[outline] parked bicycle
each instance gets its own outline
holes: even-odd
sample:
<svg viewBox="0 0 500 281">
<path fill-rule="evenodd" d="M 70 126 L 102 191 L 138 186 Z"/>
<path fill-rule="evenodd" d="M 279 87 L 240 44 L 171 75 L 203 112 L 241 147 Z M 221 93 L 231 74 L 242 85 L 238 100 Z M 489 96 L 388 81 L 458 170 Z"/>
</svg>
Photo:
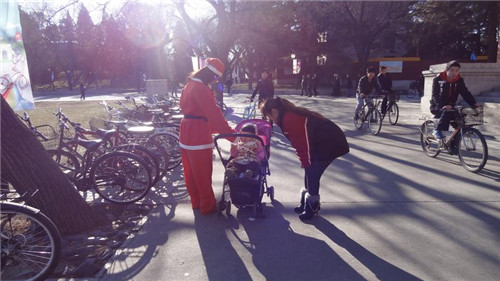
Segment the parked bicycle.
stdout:
<svg viewBox="0 0 500 281">
<path fill-rule="evenodd" d="M 60 130 L 59 145 L 57 149 L 47 151 L 54 161 L 59 165 L 62 170 L 75 185 L 79 191 L 87 191 L 94 188 L 98 194 L 105 199 L 111 202 L 124 204 L 136 202 L 144 197 L 149 191 L 152 185 L 153 177 L 147 163 L 140 157 L 129 152 L 119 151 L 115 151 L 109 152 L 101 146 L 103 140 L 82 140 L 77 137 L 71 140 L 66 140 L 64 134 L 66 126 L 61 109 L 58 113 Z M 83 148 L 83 154 L 78 148 Z"/>
<path fill-rule="evenodd" d="M 128 138 L 141 144 L 146 143 L 145 146 L 152 145 L 150 146 L 159 145 L 168 155 L 168 170 L 172 170 L 181 164 L 181 159 L 179 141 L 179 131 L 180 125 L 175 122 L 143 122 L 141 121 L 128 119 L 110 106 L 103 100 L 100 104 L 104 107 L 105 111 L 119 120 L 113 121 L 107 121 L 103 120 L 103 125 L 110 128 L 116 128 L 126 143 Z M 89 121 L 92 123 L 93 120 Z"/>
<path fill-rule="evenodd" d="M 0 223 L 1 228 L 0 232 L 1 248 L 1 269 L 0 280 L 45 280 L 48 276 L 56 267 L 60 257 L 62 245 L 61 240 L 61 236 L 55 224 L 45 215 L 37 209 L 24 204 L 0 201 L 1 216 Z M 35 191 L 30 198 L 37 193 Z"/>
<path fill-rule="evenodd" d="M 27 112 L 23 112 L 23 116 L 18 115 L 19 118 L 25 122 L 30 130 L 34 133 L 36 137 L 42 144 L 46 149 L 49 148 L 53 148 L 57 140 L 58 136 L 58 135 L 54 128 L 50 125 L 41 125 L 33 126 L 30 117 Z"/>
<path fill-rule="evenodd" d="M 377 135 L 380 131 L 382 126 L 382 117 L 380 111 L 376 108 L 378 108 L 381 101 L 377 102 L 378 96 L 366 96 L 364 99 L 364 104 L 360 111 L 359 111 L 358 115 L 353 118 L 354 124 L 357 129 L 361 129 L 365 121 L 369 122 L 368 123 L 368 129 L 373 135 Z"/>
<path fill-rule="evenodd" d="M 433 136 L 432 132 L 437 126 L 436 120 L 428 120 L 423 123 L 420 128 L 421 132 L 420 138 L 423 151 L 430 157 L 434 158 L 438 156 L 441 151 L 447 151 L 451 154 L 457 154 L 462 165 L 467 171 L 474 172 L 479 172 L 486 164 L 488 157 L 488 148 L 485 138 L 479 130 L 472 127 L 484 124 L 484 115 L 482 107 L 477 108 L 464 107 L 452 109 L 455 115 L 455 120 L 451 123 L 454 128 L 454 130 L 448 138 L 438 140 Z"/>
</svg>

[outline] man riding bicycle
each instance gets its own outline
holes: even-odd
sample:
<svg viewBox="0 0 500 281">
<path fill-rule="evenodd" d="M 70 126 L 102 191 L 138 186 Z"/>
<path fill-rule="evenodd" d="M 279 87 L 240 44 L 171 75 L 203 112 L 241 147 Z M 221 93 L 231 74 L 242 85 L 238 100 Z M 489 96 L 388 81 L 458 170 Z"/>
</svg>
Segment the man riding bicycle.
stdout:
<svg viewBox="0 0 500 281">
<path fill-rule="evenodd" d="M 433 79 L 432 90 L 432 98 L 430 101 L 430 110 L 434 117 L 439 119 L 436 129 L 433 130 L 433 136 L 437 139 L 444 139 L 443 130 L 448 131 L 450 122 L 455 119 L 455 115 L 453 111 L 455 105 L 459 94 L 460 94 L 465 101 L 472 107 L 480 107 L 481 105 L 477 103 L 474 98 L 465 85 L 464 80 L 460 75 L 459 72 L 461 65 L 456 61 L 450 61 L 447 65 L 445 71 L 441 72 L 438 76 Z"/>
<path fill-rule="evenodd" d="M 368 96 L 375 90 L 376 94 L 379 95 L 381 94 L 381 90 L 379 85 L 375 76 L 376 75 L 374 67 L 367 67 L 367 74 L 360 79 L 358 84 L 357 93 L 356 91 L 357 104 L 355 110 L 355 120 L 357 120 L 359 112 L 365 102 L 369 103 L 370 101 L 364 99 Z"/>
<path fill-rule="evenodd" d="M 381 66 L 380 68 L 380 72 L 377 77 L 377 80 L 380 87 L 383 95 L 384 95 L 384 97 L 382 101 L 381 110 L 382 118 L 384 118 L 387 110 L 394 102 L 394 96 L 392 92 L 392 80 L 387 72 L 387 70 L 386 66 Z M 389 106 L 387 106 L 387 102 L 389 98 Z"/>
</svg>

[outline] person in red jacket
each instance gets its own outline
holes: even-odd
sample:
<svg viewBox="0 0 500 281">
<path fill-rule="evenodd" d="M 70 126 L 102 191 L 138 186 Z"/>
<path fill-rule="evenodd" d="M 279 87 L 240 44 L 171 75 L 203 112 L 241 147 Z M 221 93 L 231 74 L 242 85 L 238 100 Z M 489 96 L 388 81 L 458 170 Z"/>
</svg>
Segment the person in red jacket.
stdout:
<svg viewBox="0 0 500 281">
<path fill-rule="evenodd" d="M 320 210 L 319 194 L 320 180 L 323 173 L 333 160 L 349 152 L 349 147 L 345 135 L 341 129 L 334 123 L 320 114 L 301 107 L 297 107 L 287 100 L 277 97 L 268 99 L 260 107 L 263 117 L 272 120 L 279 126 L 294 148 L 305 171 L 305 178 L 304 176 L 305 187 L 301 191 L 301 196 L 300 205 L 294 210 L 298 213 L 301 220 L 306 220 L 310 218 Z"/>
<path fill-rule="evenodd" d="M 235 132 L 228 124 L 216 103 L 214 95 L 209 86 L 217 82 L 224 72 L 225 66 L 218 58 L 208 58 L 205 62 L 206 66 L 188 77 L 185 87 L 183 89 L 180 100 L 180 107 L 184 117 L 181 122 L 179 139 L 180 143 L 183 168 L 186 187 L 190 196 L 193 209 L 200 209 L 201 214 L 207 215 L 216 212 L 216 201 L 212 187 L 212 172 L 213 166 L 212 149 L 213 145 L 212 134 L 216 133 L 223 134 L 230 134 Z"/>
</svg>

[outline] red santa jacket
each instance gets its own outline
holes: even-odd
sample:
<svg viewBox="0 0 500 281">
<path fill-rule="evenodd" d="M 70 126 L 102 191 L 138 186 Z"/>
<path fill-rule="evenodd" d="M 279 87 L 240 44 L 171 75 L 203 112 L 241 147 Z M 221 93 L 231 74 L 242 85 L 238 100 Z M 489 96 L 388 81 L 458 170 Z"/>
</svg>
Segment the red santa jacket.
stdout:
<svg viewBox="0 0 500 281">
<path fill-rule="evenodd" d="M 180 101 L 180 108 L 185 117 L 181 120 L 180 135 L 180 147 L 187 150 L 194 150 L 211 149 L 213 145 L 212 133 L 227 134 L 235 132 L 228 124 L 219 108 L 216 104 L 214 94 L 207 85 L 197 78 L 192 78 L 185 86 L 182 93 Z"/>
</svg>

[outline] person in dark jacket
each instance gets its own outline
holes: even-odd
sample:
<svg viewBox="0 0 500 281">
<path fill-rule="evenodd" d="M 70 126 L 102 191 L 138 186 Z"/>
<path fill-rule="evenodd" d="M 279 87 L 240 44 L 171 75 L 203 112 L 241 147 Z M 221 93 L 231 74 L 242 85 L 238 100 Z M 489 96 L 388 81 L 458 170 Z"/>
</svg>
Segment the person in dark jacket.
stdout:
<svg viewBox="0 0 500 281">
<path fill-rule="evenodd" d="M 309 96 L 309 88 L 310 76 L 309 74 L 305 74 L 302 76 L 301 89 L 301 95 L 302 97 L 305 93 L 306 96 Z"/>
<path fill-rule="evenodd" d="M 80 94 L 81 92 L 80 100 L 85 100 L 86 93 L 86 89 L 84 83 L 80 83 Z"/>
<path fill-rule="evenodd" d="M 261 78 L 257 83 L 257 85 L 250 99 L 252 101 L 257 94 L 258 92 L 259 96 L 258 99 L 259 103 L 266 99 L 271 98 L 274 96 L 274 85 L 271 79 L 268 78 L 269 74 L 267 70 L 264 70 L 261 74 Z"/>
<path fill-rule="evenodd" d="M 337 125 L 328 119 L 317 113 L 301 107 L 297 107 L 287 100 L 279 97 L 266 100 L 260 107 L 263 117 L 269 119 L 278 125 L 290 142 L 293 148 L 295 149 L 301 163 L 301 167 L 305 169 L 305 174 L 304 181 L 305 187 L 301 191 L 300 205 L 294 210 L 298 213 L 301 220 L 305 220 L 309 219 L 320 210 L 319 196 L 320 180 L 323 173 L 328 166 L 337 158 L 349 152 L 349 147 L 344 133 Z"/>
<path fill-rule="evenodd" d="M 316 96 L 318 95 L 317 87 L 318 85 L 318 78 L 316 73 L 315 73 L 310 77 L 309 86 L 309 97 Z"/>
<path fill-rule="evenodd" d="M 356 94 L 357 101 L 357 105 L 355 109 L 355 114 L 354 118 L 358 118 L 358 114 L 362 107 L 365 102 L 371 102 L 371 100 L 365 99 L 365 97 L 371 95 L 374 90 L 377 95 L 380 95 L 381 93 L 380 87 L 375 76 L 375 67 L 368 67 L 366 75 L 360 78 Z"/>
<path fill-rule="evenodd" d="M 390 76 L 387 72 L 387 68 L 385 66 L 381 66 L 380 68 L 380 72 L 377 77 L 377 80 L 383 95 L 384 95 L 382 102 L 381 112 L 382 116 L 385 116 L 388 107 L 387 104 L 388 99 L 389 101 L 389 108 L 394 102 L 394 97 L 392 91 L 392 80 Z"/>
<path fill-rule="evenodd" d="M 229 91 L 231 91 L 231 87 L 233 84 L 233 80 L 230 76 L 226 81 L 226 85 L 228 94 L 232 93 Z"/>
<path fill-rule="evenodd" d="M 482 106 L 476 102 L 474 98 L 465 85 L 464 80 L 460 75 L 459 72 L 461 65 L 456 61 L 450 61 L 447 65 L 445 71 L 441 72 L 438 76 L 433 79 L 432 90 L 432 97 L 430 101 L 430 112 L 436 116 L 434 117 L 439 119 L 437 127 L 433 132 L 434 137 L 438 139 L 444 138 L 442 132 L 443 130 L 447 131 L 449 128 L 450 121 L 456 117 L 452 111 L 460 94 L 465 101 L 472 107 Z"/>
<path fill-rule="evenodd" d="M 340 96 L 341 94 L 341 83 L 339 75 L 336 73 L 335 73 L 332 79 L 332 92 L 331 96 Z"/>
<path fill-rule="evenodd" d="M 351 91 L 352 87 L 352 80 L 349 74 L 347 74 L 346 77 L 346 81 L 347 93 L 347 97 L 350 97 L 352 93 Z"/>
</svg>

